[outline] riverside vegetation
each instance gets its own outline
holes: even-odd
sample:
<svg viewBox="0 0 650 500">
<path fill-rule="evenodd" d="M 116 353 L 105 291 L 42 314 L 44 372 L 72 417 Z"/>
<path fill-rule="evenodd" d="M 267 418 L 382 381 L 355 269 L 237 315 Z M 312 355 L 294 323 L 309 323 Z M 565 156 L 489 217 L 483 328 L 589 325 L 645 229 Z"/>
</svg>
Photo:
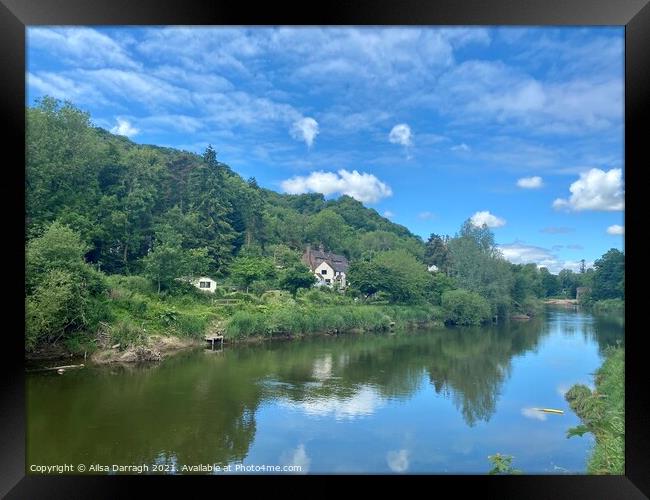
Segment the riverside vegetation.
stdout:
<svg viewBox="0 0 650 500">
<path fill-rule="evenodd" d="M 624 450 L 624 439 L 625 429 L 624 406 L 625 401 L 624 388 L 624 349 L 611 347 L 607 349 L 605 361 L 595 376 L 595 390 L 591 391 L 587 386 L 579 384 L 574 386 L 566 393 L 565 397 L 571 408 L 582 420 L 583 424 L 569 430 L 568 437 L 591 432 L 595 438 L 595 444 L 587 465 L 587 472 L 591 474 L 624 474 L 625 457 Z"/>
<path fill-rule="evenodd" d="M 347 195 L 327 201 L 321 194 L 285 195 L 260 187 L 254 178 L 244 180 L 219 159 L 211 146 L 201 155 L 155 146 L 139 145 L 91 124 L 89 115 L 71 104 L 46 97 L 27 110 L 26 177 L 26 352 L 30 355 L 54 345 L 73 353 L 90 352 L 109 345 L 124 350 L 147 344 L 154 335 L 198 340 L 210 330 L 223 331 L 227 340 L 355 330 L 384 330 L 391 327 L 435 323 L 474 325 L 504 319 L 513 314 L 532 316 L 540 312 L 540 298 L 574 295 L 577 286 L 591 286 L 593 300 L 623 300 L 623 254 L 612 248 L 593 268 L 577 273 L 565 269 L 556 275 L 533 264 L 515 265 L 503 259 L 487 226 L 476 227 L 467 219 L 454 237 L 433 234 L 425 241 Z M 314 276 L 299 258 L 307 244 L 319 245 L 350 258 L 349 287 L 345 290 L 313 289 Z M 204 294 L 178 277 L 210 275 L 220 283 L 215 294 Z M 433 264 L 438 268 L 433 274 L 426 269 Z"/>
</svg>

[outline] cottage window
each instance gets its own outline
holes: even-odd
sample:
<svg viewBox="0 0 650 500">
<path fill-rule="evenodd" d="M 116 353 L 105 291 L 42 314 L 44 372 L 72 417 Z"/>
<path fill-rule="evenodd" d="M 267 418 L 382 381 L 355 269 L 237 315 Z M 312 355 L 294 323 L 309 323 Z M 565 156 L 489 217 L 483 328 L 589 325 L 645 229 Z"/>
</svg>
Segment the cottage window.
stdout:
<svg viewBox="0 0 650 500">
<path fill-rule="evenodd" d="M 200 288 L 211 288 L 211 283 L 208 281 L 201 281 L 199 285 L 200 285 Z"/>
<path fill-rule="evenodd" d="M 331 283 L 331 280 L 330 279 L 326 279 L 325 282 L 327 283 Z"/>
<path fill-rule="evenodd" d="M 327 270 L 326 269 L 322 269 L 321 272 L 322 275 L 326 275 L 327 274 Z"/>
</svg>

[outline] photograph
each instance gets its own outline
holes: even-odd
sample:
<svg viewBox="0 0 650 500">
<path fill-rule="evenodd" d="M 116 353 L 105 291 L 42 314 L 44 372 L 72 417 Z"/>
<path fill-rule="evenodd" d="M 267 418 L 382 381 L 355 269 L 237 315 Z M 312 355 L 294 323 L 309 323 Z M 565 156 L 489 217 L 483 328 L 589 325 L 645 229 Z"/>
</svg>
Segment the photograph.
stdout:
<svg viewBox="0 0 650 500">
<path fill-rule="evenodd" d="M 74 26 L 38 25 L 25 31 L 25 471 L 26 475 L 448 474 L 499 475 L 623 475 L 625 471 L 625 142 L 624 138 L 625 26 Z"/>
</svg>

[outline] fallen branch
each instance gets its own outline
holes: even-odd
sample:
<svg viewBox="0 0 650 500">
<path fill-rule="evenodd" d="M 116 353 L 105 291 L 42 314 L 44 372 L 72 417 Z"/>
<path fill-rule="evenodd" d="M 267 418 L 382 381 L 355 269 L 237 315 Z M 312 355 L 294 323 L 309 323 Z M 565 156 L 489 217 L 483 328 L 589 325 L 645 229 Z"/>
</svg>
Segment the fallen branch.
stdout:
<svg viewBox="0 0 650 500">
<path fill-rule="evenodd" d="M 78 364 L 80 365 L 71 365 L 52 367 L 42 368 L 30 370 L 26 370 L 29 372 L 49 371 L 71 369 L 82 368 L 86 365 L 82 364 Z"/>
</svg>

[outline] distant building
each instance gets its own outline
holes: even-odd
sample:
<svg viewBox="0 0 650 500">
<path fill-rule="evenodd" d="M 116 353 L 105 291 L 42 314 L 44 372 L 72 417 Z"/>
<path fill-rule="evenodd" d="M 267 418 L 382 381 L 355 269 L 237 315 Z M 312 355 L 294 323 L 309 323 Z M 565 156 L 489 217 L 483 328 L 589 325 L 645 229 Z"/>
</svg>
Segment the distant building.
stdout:
<svg viewBox="0 0 650 500">
<path fill-rule="evenodd" d="M 216 290 L 217 281 L 209 277 L 192 277 L 190 278 L 185 278 L 185 280 L 189 282 L 194 286 L 204 292 L 214 293 Z"/>
<path fill-rule="evenodd" d="M 578 300 L 578 301 L 585 296 L 589 295 L 591 292 L 591 288 L 589 287 L 577 287 L 576 290 L 576 300 Z"/>
<path fill-rule="evenodd" d="M 349 262 L 345 256 L 324 251 L 322 245 L 319 250 L 315 250 L 308 246 L 302 257 L 302 261 L 306 264 L 318 280 L 315 286 L 326 286 L 333 287 L 335 283 L 339 284 L 341 288 L 345 288 L 347 284 L 346 276 L 349 268 Z"/>
<path fill-rule="evenodd" d="M 432 264 L 427 268 L 429 272 L 430 272 L 434 273 L 439 271 L 439 270 L 438 266 Z"/>
</svg>

